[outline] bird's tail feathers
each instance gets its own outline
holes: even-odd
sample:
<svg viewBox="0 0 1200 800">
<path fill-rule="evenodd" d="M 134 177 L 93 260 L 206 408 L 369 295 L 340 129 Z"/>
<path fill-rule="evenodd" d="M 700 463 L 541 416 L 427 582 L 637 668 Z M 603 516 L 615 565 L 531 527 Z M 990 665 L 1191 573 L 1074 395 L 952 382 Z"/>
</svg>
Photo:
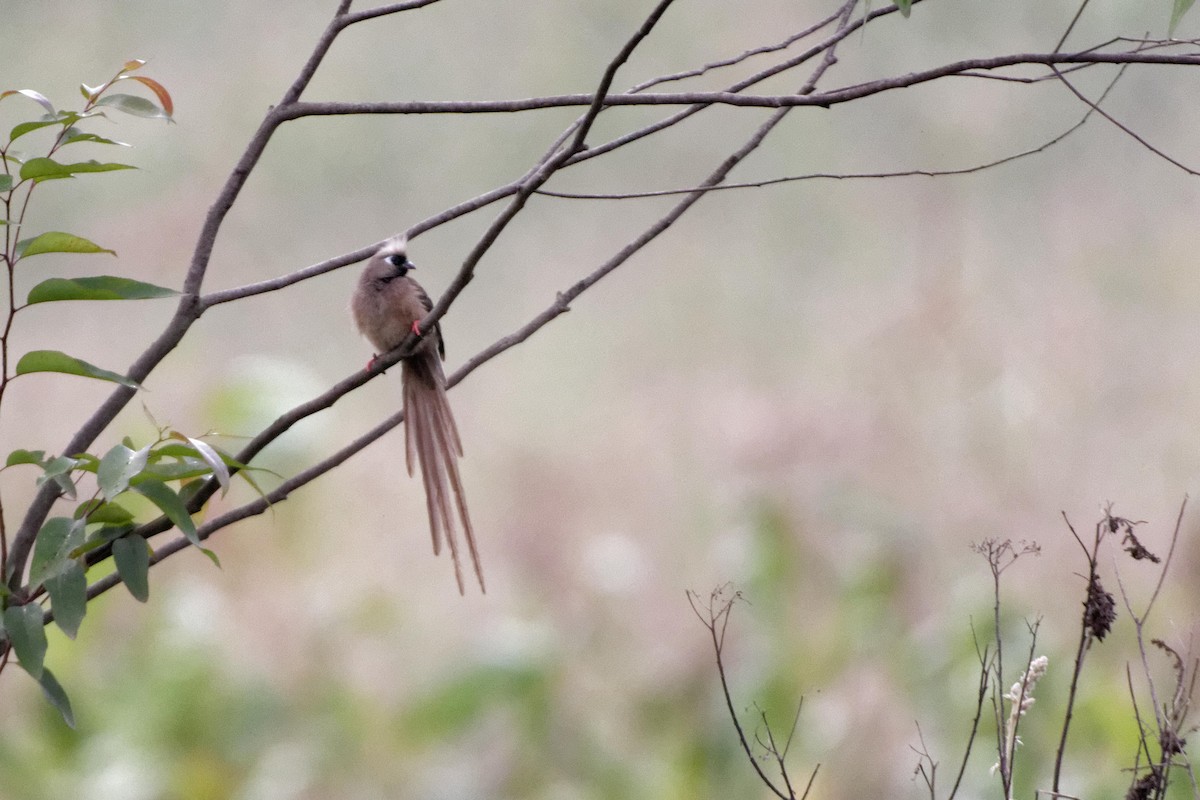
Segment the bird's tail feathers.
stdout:
<svg viewBox="0 0 1200 800">
<path fill-rule="evenodd" d="M 415 461 L 420 470 L 425 490 L 434 553 L 439 555 L 443 538 L 449 548 L 460 593 L 465 593 L 451 494 L 460 519 L 467 546 L 481 590 L 486 592 L 485 582 L 456 460 L 462 455 L 462 445 L 444 387 L 440 364 L 431 360 L 419 363 L 404 362 L 403 375 L 406 445 L 406 467 L 412 476 Z"/>
</svg>

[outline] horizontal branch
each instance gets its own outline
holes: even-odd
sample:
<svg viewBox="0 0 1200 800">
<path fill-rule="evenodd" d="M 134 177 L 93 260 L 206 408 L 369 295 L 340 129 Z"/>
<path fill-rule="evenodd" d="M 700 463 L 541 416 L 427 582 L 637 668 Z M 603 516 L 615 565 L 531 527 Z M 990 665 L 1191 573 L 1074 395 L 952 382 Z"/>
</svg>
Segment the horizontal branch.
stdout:
<svg viewBox="0 0 1200 800">
<path fill-rule="evenodd" d="M 986 71 L 1024 65 L 1048 67 L 1061 64 L 1134 64 L 1200 66 L 1200 54 L 1170 54 L 1135 52 L 1102 53 L 1087 52 L 1074 54 L 1058 53 L 1028 53 L 958 61 L 931 69 L 807 95 L 749 95 L 732 92 L 621 93 L 607 95 L 603 100 L 604 107 L 670 105 L 726 105 L 744 107 L 771 108 L 814 106 L 824 108 L 892 90 L 906 88 L 941 78 L 973 71 Z M 596 98 L 594 94 L 576 93 L 506 100 L 361 102 L 320 102 L 300 101 L 280 110 L 281 117 L 288 120 L 314 116 L 377 114 L 413 114 L 511 113 L 555 108 L 590 106 Z"/>
</svg>

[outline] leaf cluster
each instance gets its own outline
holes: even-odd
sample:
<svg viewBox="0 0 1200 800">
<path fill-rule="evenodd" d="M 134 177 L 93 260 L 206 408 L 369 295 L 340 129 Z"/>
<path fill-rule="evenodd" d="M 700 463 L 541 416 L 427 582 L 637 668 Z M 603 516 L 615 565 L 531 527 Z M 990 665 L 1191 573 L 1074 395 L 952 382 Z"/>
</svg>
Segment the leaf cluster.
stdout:
<svg viewBox="0 0 1200 800">
<path fill-rule="evenodd" d="M 110 558 L 130 594 L 143 603 L 149 596 L 148 570 L 154 554 L 138 526 L 139 515 L 166 519 L 215 562 L 217 557 L 202 545 L 189 503 L 203 482 L 212 478 L 226 492 L 235 473 L 255 485 L 242 465 L 227 453 L 203 439 L 155 424 L 159 435 L 140 447 L 128 438 L 102 453 L 48 454 L 45 450 L 14 449 L 0 469 L 34 467 L 38 486 L 49 484 L 75 506 L 69 514 L 49 517 L 38 530 L 28 567 L 10 553 L 0 505 L 0 671 L 14 653 L 19 666 L 38 682 L 69 725 L 74 719 L 67 693 L 45 664 L 47 645 L 45 625 L 50 618 L 69 638 L 74 638 L 88 610 L 88 569 Z M 31 100 L 42 113 L 14 124 L 0 148 L 0 233 L 4 234 L 0 257 L 9 289 L 0 337 L 0 404 L 10 383 L 24 375 L 43 372 L 86 377 L 138 389 L 137 381 L 58 350 L 37 349 L 17 355 L 9 350 L 9 339 L 22 309 L 45 302 L 152 299 L 179 296 L 176 290 L 113 274 L 75 278 L 47 277 L 34 285 L 22 304 L 13 293 L 17 271 L 29 269 L 27 259 L 52 254 L 117 254 L 113 250 L 77 234 L 51 230 L 25 235 L 34 194 L 43 183 L 136 169 L 126 163 L 62 158 L 63 150 L 85 144 L 112 147 L 130 146 L 83 129 L 86 122 L 118 112 L 144 118 L 172 120 L 173 102 L 168 90 L 154 79 L 136 73 L 145 63 L 132 59 L 100 86 L 80 85 L 84 105 L 76 110 L 59 109 L 39 91 L 23 89 L 0 90 L 0 103 L 10 98 Z M 37 153 L 17 149 L 32 143 L 38 130 L 53 134 Z M 148 89 L 154 99 L 114 91 L 126 83 Z"/>
</svg>

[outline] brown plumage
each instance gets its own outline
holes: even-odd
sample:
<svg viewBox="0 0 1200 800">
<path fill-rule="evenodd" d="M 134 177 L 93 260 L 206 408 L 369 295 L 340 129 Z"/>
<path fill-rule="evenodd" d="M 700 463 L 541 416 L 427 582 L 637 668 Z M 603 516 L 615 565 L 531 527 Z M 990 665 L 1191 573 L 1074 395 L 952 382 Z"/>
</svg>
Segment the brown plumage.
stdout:
<svg viewBox="0 0 1200 800">
<path fill-rule="evenodd" d="M 439 324 L 431 331 L 416 331 L 417 324 L 433 306 L 426 292 L 407 273 L 416 267 L 407 259 L 405 238 L 390 239 L 372 256 L 361 275 L 351 306 L 357 327 L 381 355 L 397 347 L 411 331 L 424 334 L 413 354 L 402 362 L 403 399 L 405 416 L 406 464 L 411 477 L 415 460 L 419 466 L 425 490 L 434 554 L 439 554 L 443 540 L 448 544 L 460 593 L 465 592 L 454 513 L 456 507 L 480 588 L 486 592 L 483 575 L 457 463 L 463 449 L 445 389 L 445 379 L 441 363 L 445 349 Z"/>
</svg>

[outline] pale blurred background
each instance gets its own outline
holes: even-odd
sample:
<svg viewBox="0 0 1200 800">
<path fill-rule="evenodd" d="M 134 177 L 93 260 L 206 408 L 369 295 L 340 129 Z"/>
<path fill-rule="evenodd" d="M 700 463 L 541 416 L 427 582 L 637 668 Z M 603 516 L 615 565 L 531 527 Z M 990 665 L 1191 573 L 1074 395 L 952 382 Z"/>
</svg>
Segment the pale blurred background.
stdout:
<svg viewBox="0 0 1200 800">
<path fill-rule="evenodd" d="M 684 597 L 731 581 L 751 602 L 736 609 L 726 655 L 737 702 L 753 730 L 756 702 L 785 733 L 801 695 L 806 699 L 789 762 L 801 783 L 820 761 L 813 798 L 927 797 L 913 773 L 918 720 L 948 789 L 973 708 L 976 665 L 970 624 L 990 636 L 991 576 L 969 545 L 986 537 L 1033 539 L 1044 549 L 1004 575 L 1010 666 L 1029 651 L 1023 620 L 1045 615 L 1038 651 L 1051 657 L 1036 712 L 1022 722 L 1023 796 L 1048 785 L 1087 569 L 1059 513 L 1088 535 L 1109 500 L 1161 551 L 1200 466 L 1200 277 L 1192 257 L 1199 184 L 1099 119 L 1047 153 L 967 177 L 801 183 L 713 194 L 531 340 L 481 368 L 451 394 L 468 452 L 463 468 L 491 591 L 458 597 L 448 559 L 431 556 L 420 485 L 403 474 L 399 431 L 265 515 L 215 537 L 223 569 L 188 551 L 153 569 L 148 606 L 118 589 L 93 606 L 76 643 L 52 630 L 50 663 L 74 699 L 79 730 L 68 730 L 14 665 L 0 677 L 0 798 L 298 798 L 765 798 L 725 716 L 707 636 Z M 0 88 L 37 88 L 63 107 L 135 56 L 175 95 L 177 125 L 126 118 L 92 128 L 136 148 L 76 155 L 133 162 L 141 170 L 43 186 L 36 195 L 29 228 L 69 230 L 117 250 L 121 257 L 42 258 L 19 278 L 18 295 L 46 275 L 117 274 L 178 287 L 207 208 L 267 107 L 281 97 L 335 7 L 333 3 L 1 2 Z M 223 228 L 206 284 L 208 291 L 270 278 L 371 243 L 521 174 L 578 110 L 511 115 L 326 118 L 288 123 L 277 135 Z M 587 91 L 652 4 L 649 0 L 452 0 L 352 28 L 335 44 L 305 99 L 487 99 Z M 346 313 L 357 265 L 279 293 L 213 309 L 147 382 L 143 401 L 158 420 L 191 433 L 245 434 L 362 366 L 370 354 Z M 791 174 L 969 167 L 1038 145 L 1075 123 L 1086 109 L 1063 88 L 956 78 L 831 109 L 799 109 L 732 178 L 743 181 Z M 672 200 L 588 202 L 538 198 L 504 234 L 446 318 L 449 369 L 532 316 L 654 220 Z M 846 40 L 826 88 L 981 55 L 1053 50 L 1073 5 L 929 2 Z M 812 0 L 680 0 L 615 82 L 619 88 L 779 40 L 833 10 Z M 770 113 L 724 108 L 557 178 L 550 188 L 580 191 L 646 190 L 694 185 Z M 1136 740 L 1122 666 L 1134 653 L 1125 608 L 1117 632 L 1092 654 L 1064 789 L 1079 795 L 1123 793 Z M 173 311 L 169 303 L 42 305 L 19 318 L 14 349 L 59 348 L 110 369 L 124 369 Z M 1199 167 L 1194 70 L 1147 66 L 1129 71 L 1105 107 L 1180 160 Z M 14 383 L 0 427 L 4 448 L 58 448 L 109 387 L 80 379 L 39 375 Z M 286 475 L 313 463 L 396 410 L 399 379 L 379 379 L 273 445 L 262 463 Z M 1196 617 L 1197 515 L 1190 513 L 1152 633 L 1185 648 Z M 438 294 L 498 206 L 434 230 L 410 246 L 423 285 Z M 1170 4 L 1096 0 L 1066 49 L 1125 35 L 1164 35 Z M 999 797 L 993 733 L 985 726 L 967 778 L 968 797 Z M 604 113 L 593 143 L 667 112 L 630 109 Z M 28 470 L 2 478 L 10 531 L 31 488 Z M 1153 588 L 1154 567 L 1121 561 L 1121 579 L 1140 603 Z M 135 403 L 97 446 L 150 433 Z M 1107 67 L 1076 76 L 1094 98 L 1114 73 Z M 802 84 L 806 70 L 767 84 L 781 93 Z M 11 126 L 19 98 L 0 105 L 0 125 Z M 222 506 L 253 497 L 241 486 Z"/>
</svg>

